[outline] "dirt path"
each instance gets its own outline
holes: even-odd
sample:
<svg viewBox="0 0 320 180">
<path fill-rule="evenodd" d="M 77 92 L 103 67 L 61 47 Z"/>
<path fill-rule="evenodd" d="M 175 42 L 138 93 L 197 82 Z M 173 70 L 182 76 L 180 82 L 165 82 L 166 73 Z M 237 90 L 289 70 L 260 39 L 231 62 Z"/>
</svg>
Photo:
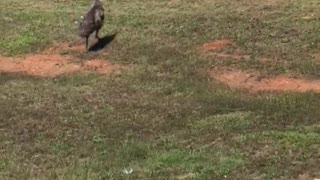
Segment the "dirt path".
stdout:
<svg viewBox="0 0 320 180">
<path fill-rule="evenodd" d="M 305 78 L 296 78 L 288 76 L 282 75 L 271 77 L 262 77 L 259 71 L 253 70 L 249 71 L 245 71 L 238 69 L 231 69 L 227 67 L 216 67 L 207 71 L 211 78 L 228 86 L 232 88 L 247 89 L 253 92 L 262 91 L 287 91 L 304 92 L 311 91 L 320 92 L 320 80 L 309 80 Z M 212 56 L 214 58 L 224 59 L 227 58 L 232 58 L 238 60 L 247 60 L 251 57 L 247 55 L 239 55 L 238 53 L 232 54 L 227 54 L 218 52 L 216 51 L 224 48 L 229 45 L 235 44 L 230 40 L 222 39 L 224 40 L 220 40 L 207 43 L 204 44 L 201 49 L 201 53 L 205 53 Z M 261 57 L 263 58 L 259 58 L 262 62 L 267 61 L 271 61 L 270 59 Z M 317 57 L 320 55 L 316 54 L 313 56 Z"/>
<path fill-rule="evenodd" d="M 115 64 L 113 64 L 105 60 L 99 59 L 83 60 L 73 57 L 69 55 L 62 55 L 63 53 L 70 52 L 76 52 L 83 53 L 83 45 L 75 45 L 71 46 L 67 43 L 63 43 L 47 49 L 42 52 L 38 54 L 29 54 L 21 58 L 17 58 L 0 56 L 0 72 L 15 73 L 21 73 L 34 76 L 50 77 L 54 77 L 68 74 L 81 71 L 92 72 L 103 74 L 107 74 L 111 73 L 116 72 L 122 69 L 122 66 Z"/>
</svg>

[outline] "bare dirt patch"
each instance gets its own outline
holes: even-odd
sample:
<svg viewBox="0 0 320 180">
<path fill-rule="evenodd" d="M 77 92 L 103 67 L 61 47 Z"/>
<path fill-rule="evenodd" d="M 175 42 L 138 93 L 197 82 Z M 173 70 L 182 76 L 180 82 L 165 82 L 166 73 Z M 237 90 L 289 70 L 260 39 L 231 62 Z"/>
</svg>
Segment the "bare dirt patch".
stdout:
<svg viewBox="0 0 320 180">
<path fill-rule="evenodd" d="M 89 60 L 84 63 L 84 69 L 87 70 L 94 71 L 101 74 L 108 74 L 108 73 L 116 71 L 121 69 L 123 67 L 117 64 L 111 64 L 111 63 L 104 60 Z"/>
<path fill-rule="evenodd" d="M 210 53 L 206 53 L 210 56 L 217 58 L 221 60 L 231 60 L 244 61 L 248 61 L 252 59 L 253 58 L 249 55 L 238 52 L 232 53 L 214 52 L 208 52 Z M 273 59 L 269 58 L 261 57 L 254 57 L 256 58 L 254 59 L 263 64 L 269 64 L 273 62 Z"/>
<path fill-rule="evenodd" d="M 240 50 L 235 50 L 234 52 L 230 53 L 226 53 L 222 51 L 221 50 L 228 46 L 233 45 L 234 45 L 233 40 L 223 39 L 222 40 L 218 40 L 216 41 L 210 42 L 203 44 L 201 49 L 200 51 L 205 54 L 212 57 L 221 59 L 222 60 L 239 60 L 248 61 L 253 57 L 250 55 L 246 54 Z M 256 60 L 260 62 L 261 63 L 268 63 L 272 62 L 272 59 L 263 57 L 256 57 Z"/>
<path fill-rule="evenodd" d="M 245 55 L 238 53 L 233 54 L 223 53 L 222 53 L 213 52 L 209 53 L 209 55 L 217 58 L 224 59 L 229 59 L 244 60 L 249 60 L 251 57 L 249 55 Z"/>
<path fill-rule="evenodd" d="M 320 63 L 320 53 L 316 53 L 311 55 L 314 60 L 316 63 Z"/>
<path fill-rule="evenodd" d="M 84 44 L 82 42 L 82 44 L 78 42 L 79 43 L 71 43 L 73 44 L 68 43 L 64 43 L 56 44 L 51 47 L 47 48 L 43 53 L 50 54 L 55 53 L 72 52 L 85 52 Z"/>
<path fill-rule="evenodd" d="M 232 88 L 247 89 L 252 92 L 263 91 L 287 91 L 304 92 L 311 91 L 320 92 L 320 80 L 310 80 L 303 78 L 299 78 L 282 75 L 277 76 L 273 77 L 263 77 L 259 72 L 254 70 L 250 71 L 245 71 L 237 69 L 228 69 L 224 67 L 217 67 L 212 70 L 209 70 L 209 76 L 217 81 L 225 84 Z M 222 39 L 217 41 L 206 43 L 202 46 L 202 52 L 208 55 L 222 60 L 229 59 L 242 60 L 246 61 L 251 59 L 251 56 L 244 54 L 240 52 L 227 53 L 221 52 L 216 52 L 216 50 L 222 49 L 229 45 L 233 44 L 231 40 L 226 39 Z M 272 59 L 261 57 L 256 59 L 261 63 L 269 63 L 273 61 Z M 319 54 L 313 54 L 312 57 L 316 60 L 318 60 L 320 56 Z"/>
<path fill-rule="evenodd" d="M 212 41 L 214 42 L 205 43 L 202 47 L 202 52 L 206 52 L 222 49 L 229 45 L 231 45 L 234 43 L 230 40 L 226 39 L 220 39 L 222 40 Z"/>
<path fill-rule="evenodd" d="M 262 77 L 260 73 L 256 71 L 246 71 L 231 69 L 233 70 L 220 70 L 217 69 L 209 71 L 210 77 L 233 88 L 247 89 L 252 92 L 263 91 L 287 91 L 304 92 L 311 91 L 320 92 L 320 80 L 310 80 L 301 78 L 301 79 L 296 78 L 283 75 L 272 77 Z"/>
<path fill-rule="evenodd" d="M 26 73 L 25 74 L 37 76 L 57 76 L 65 73 L 69 73 L 74 72 L 80 70 L 80 66 L 75 64 L 73 64 L 69 61 L 72 59 L 68 56 L 52 55 L 46 55 L 36 54 L 34 55 L 29 55 L 23 58 L 12 58 L 0 57 L 0 71 L 3 72 Z"/>
<path fill-rule="evenodd" d="M 0 56 L 0 72 L 21 73 L 34 76 L 53 77 L 61 75 L 66 74 L 82 71 L 88 72 L 88 71 L 97 73 L 102 74 L 108 74 L 122 69 L 122 66 L 115 64 L 113 64 L 105 60 L 97 59 L 92 59 L 87 61 L 83 61 L 74 57 L 67 55 L 62 55 L 63 53 L 68 52 L 84 52 L 83 46 L 79 45 L 71 45 L 64 43 L 52 47 L 45 50 L 41 53 L 37 54 L 29 54 L 24 57 L 20 58 L 6 57 Z"/>
</svg>

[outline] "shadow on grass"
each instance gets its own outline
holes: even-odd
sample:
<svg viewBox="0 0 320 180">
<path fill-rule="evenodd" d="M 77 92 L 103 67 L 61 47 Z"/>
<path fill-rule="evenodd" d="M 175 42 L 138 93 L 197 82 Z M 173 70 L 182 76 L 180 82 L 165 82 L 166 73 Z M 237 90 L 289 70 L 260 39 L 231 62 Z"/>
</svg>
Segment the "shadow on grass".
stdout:
<svg viewBox="0 0 320 180">
<path fill-rule="evenodd" d="M 26 74 L 15 72 L 0 72 L 0 84 L 7 83 L 5 82 L 16 80 L 38 80 L 41 78 L 39 77 L 31 76 Z"/>
<path fill-rule="evenodd" d="M 103 49 L 104 48 L 113 41 L 117 34 L 116 32 L 115 34 L 109 35 L 107 35 L 98 40 L 97 43 L 96 43 L 89 48 L 89 51 L 98 51 Z"/>
</svg>

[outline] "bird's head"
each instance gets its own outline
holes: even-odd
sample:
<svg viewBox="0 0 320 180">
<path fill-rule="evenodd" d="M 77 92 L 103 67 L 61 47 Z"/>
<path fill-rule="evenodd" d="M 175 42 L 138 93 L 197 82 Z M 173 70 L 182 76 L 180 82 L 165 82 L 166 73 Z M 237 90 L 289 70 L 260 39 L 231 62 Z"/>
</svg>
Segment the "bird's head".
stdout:
<svg viewBox="0 0 320 180">
<path fill-rule="evenodd" d="M 103 0 L 94 0 L 91 7 L 99 5 L 102 6 L 102 4 Z"/>
</svg>

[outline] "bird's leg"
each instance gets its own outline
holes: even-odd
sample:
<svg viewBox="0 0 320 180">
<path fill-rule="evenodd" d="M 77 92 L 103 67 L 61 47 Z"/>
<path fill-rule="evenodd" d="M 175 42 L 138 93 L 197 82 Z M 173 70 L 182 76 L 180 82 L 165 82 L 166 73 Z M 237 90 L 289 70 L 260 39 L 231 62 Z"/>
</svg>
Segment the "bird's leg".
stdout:
<svg viewBox="0 0 320 180">
<path fill-rule="evenodd" d="M 96 34 L 95 35 L 96 39 L 100 40 L 99 35 L 98 37 L 99 30 L 96 30 Z"/>
<path fill-rule="evenodd" d="M 86 37 L 86 50 L 88 50 L 88 37 Z"/>
</svg>

